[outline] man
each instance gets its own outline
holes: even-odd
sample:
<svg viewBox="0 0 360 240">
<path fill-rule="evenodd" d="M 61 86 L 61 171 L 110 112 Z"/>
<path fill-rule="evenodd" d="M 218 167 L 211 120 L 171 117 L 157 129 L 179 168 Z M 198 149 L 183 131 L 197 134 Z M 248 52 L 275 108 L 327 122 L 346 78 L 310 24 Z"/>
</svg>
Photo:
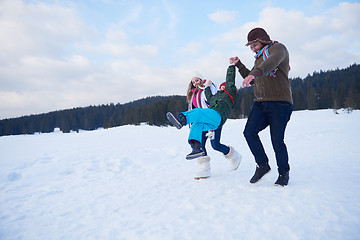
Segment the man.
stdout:
<svg viewBox="0 0 360 240">
<path fill-rule="evenodd" d="M 254 28 L 249 32 L 247 37 L 248 41 L 246 45 L 255 53 L 255 62 L 251 71 L 242 64 L 238 57 L 231 58 L 236 62 L 236 66 L 244 79 L 243 83 L 243 87 L 254 85 L 255 100 L 243 133 L 250 149 L 255 158 L 257 165 L 254 176 L 251 178 L 250 183 L 256 183 L 266 174 L 270 171 L 269 160 L 265 152 L 261 141 L 258 135 L 259 132 L 270 126 L 271 139 L 276 158 L 279 176 L 274 185 L 283 186 L 288 185 L 290 167 L 288 161 L 288 154 L 284 139 L 285 129 L 291 115 L 293 102 L 290 84 L 288 77 L 289 67 L 289 54 L 286 48 L 283 44 L 270 40 L 269 36 L 265 30 L 261 28 Z"/>
</svg>

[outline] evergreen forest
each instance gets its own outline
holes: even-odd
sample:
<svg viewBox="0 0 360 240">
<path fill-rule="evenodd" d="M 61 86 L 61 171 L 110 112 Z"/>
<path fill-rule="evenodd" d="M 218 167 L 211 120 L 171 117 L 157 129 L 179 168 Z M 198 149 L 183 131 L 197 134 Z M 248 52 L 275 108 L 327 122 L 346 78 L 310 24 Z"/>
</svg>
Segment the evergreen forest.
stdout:
<svg viewBox="0 0 360 240">
<path fill-rule="evenodd" d="M 165 126 L 169 125 L 165 115 L 169 111 L 175 113 L 187 110 L 186 96 L 159 96 L 149 97 L 123 104 L 111 104 L 96 106 L 80 107 L 76 108 L 14 118 L 0 120 L 0 136 L 39 133 L 47 133 L 52 132 L 57 128 L 64 133 L 68 133 L 72 131 L 87 130 L 95 130 L 101 128 L 110 128 L 129 124 L 136 125 L 143 123 L 156 126 Z M 304 78 L 294 78 L 290 79 L 294 103 L 293 107 L 294 111 L 301 110 L 336 109 L 344 108 L 350 111 L 353 109 L 360 109 L 360 64 L 354 64 L 344 69 L 340 69 L 316 72 Z M 238 98 L 236 104 L 232 110 L 229 118 L 234 119 L 245 118 L 249 115 L 254 99 L 253 87 L 239 89 Z"/>
</svg>

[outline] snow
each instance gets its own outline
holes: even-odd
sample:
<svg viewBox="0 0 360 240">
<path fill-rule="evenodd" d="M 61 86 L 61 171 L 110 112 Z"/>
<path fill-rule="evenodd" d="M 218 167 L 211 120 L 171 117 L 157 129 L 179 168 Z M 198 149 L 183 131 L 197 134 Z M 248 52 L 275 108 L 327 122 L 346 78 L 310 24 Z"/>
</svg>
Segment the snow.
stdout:
<svg viewBox="0 0 360 240">
<path fill-rule="evenodd" d="M 230 171 L 229 161 L 212 149 L 209 143 L 207 148 L 211 159 L 211 178 L 203 180 L 194 180 L 193 175 L 198 169 L 196 161 L 185 161 L 185 155 L 191 151 L 187 143 L 188 127 L 178 130 L 174 127 L 132 126 L 123 126 L 115 128 L 64 134 L 58 131 L 54 133 L 0 137 L 0 240 L 21 239 L 77 239 L 182 239 L 285 239 L 289 240 L 310 239 L 360 239 L 360 146 L 359 142 L 360 126 L 360 111 L 356 110 L 349 114 L 341 111 L 337 115 L 331 110 L 294 112 L 287 128 L 286 141 L 290 157 L 290 181 L 288 187 L 276 187 L 277 168 L 267 128 L 260 136 L 270 159 L 272 171 L 255 185 L 248 183 L 255 170 L 255 163 L 242 134 L 246 119 L 228 120 L 223 129 L 222 142 L 231 145 L 244 156 L 237 171 Z"/>
</svg>

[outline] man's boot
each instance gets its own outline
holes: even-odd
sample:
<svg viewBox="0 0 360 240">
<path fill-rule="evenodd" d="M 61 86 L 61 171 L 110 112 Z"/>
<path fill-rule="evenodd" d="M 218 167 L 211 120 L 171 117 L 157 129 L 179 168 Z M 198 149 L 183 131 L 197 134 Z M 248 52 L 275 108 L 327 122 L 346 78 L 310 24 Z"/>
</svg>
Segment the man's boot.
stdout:
<svg viewBox="0 0 360 240">
<path fill-rule="evenodd" d="M 270 172 L 271 169 L 269 165 L 267 164 L 259 166 L 257 166 L 256 169 L 254 176 L 250 179 L 250 183 L 255 183 L 259 181 L 263 176 L 269 172 Z"/>
<path fill-rule="evenodd" d="M 275 183 L 276 186 L 280 186 L 284 187 L 288 185 L 289 177 L 289 172 L 285 172 L 283 173 L 279 173 L 279 175 L 277 181 Z"/>
</svg>

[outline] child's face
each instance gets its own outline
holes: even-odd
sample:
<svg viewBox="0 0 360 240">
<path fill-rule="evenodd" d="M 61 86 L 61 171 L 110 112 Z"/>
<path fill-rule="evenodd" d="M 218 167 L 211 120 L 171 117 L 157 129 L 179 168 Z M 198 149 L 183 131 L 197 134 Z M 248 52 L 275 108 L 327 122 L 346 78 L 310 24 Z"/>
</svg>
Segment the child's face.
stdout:
<svg viewBox="0 0 360 240">
<path fill-rule="evenodd" d="M 193 77 L 191 81 L 192 81 L 192 83 L 195 88 L 199 85 L 201 84 L 201 79 L 197 77 Z"/>
</svg>

